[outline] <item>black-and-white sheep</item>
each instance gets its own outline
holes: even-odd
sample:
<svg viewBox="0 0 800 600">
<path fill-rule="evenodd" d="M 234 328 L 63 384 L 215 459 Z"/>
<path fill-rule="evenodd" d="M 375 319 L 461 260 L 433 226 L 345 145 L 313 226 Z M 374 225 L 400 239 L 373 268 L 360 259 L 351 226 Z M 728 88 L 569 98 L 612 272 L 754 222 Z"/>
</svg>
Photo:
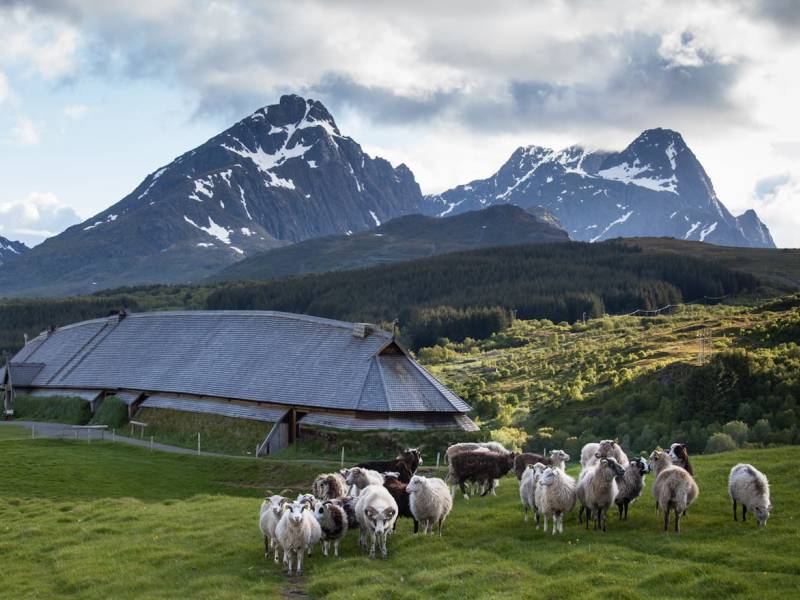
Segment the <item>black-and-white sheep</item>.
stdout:
<svg viewBox="0 0 800 600">
<path fill-rule="evenodd" d="M 338 472 L 319 474 L 315 479 L 312 485 L 312 493 L 318 500 L 330 500 L 347 495 L 348 487 L 345 476 Z"/>
<path fill-rule="evenodd" d="M 322 552 L 324 556 L 328 556 L 331 543 L 333 542 L 334 556 L 338 556 L 339 544 L 341 540 L 347 532 L 348 528 L 348 517 L 344 509 L 332 500 L 318 501 L 315 507 L 314 514 L 320 526 L 321 530 Z"/>
<path fill-rule="evenodd" d="M 645 476 L 650 470 L 648 462 L 639 456 L 630 461 L 623 475 L 617 478 L 618 492 L 615 501 L 619 510 L 619 518 L 627 520 L 629 505 L 635 501 L 642 493 L 645 483 Z"/>
</svg>

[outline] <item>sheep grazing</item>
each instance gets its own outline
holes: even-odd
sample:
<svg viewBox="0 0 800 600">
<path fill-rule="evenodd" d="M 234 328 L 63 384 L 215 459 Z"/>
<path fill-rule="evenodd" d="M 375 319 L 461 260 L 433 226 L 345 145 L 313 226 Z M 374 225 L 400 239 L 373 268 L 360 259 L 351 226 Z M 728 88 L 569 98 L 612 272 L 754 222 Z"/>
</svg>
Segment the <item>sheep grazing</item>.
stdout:
<svg viewBox="0 0 800 600">
<path fill-rule="evenodd" d="M 316 519 L 311 513 L 307 503 L 303 501 L 294 501 L 285 505 L 283 514 L 276 527 L 276 536 L 277 542 L 284 552 L 283 562 L 289 576 L 293 575 L 293 563 L 296 563 L 296 575 L 302 575 L 303 556 L 321 536 L 321 529 Z"/>
<path fill-rule="evenodd" d="M 360 530 L 360 543 L 362 547 L 366 547 L 367 536 L 371 537 L 370 558 L 375 558 L 377 545 L 383 558 L 387 558 L 387 536 L 392 532 L 398 513 L 398 507 L 396 502 L 389 492 L 381 485 L 370 485 L 362 490 L 356 505 L 356 515 Z"/>
<path fill-rule="evenodd" d="M 330 500 L 341 497 L 347 494 L 348 489 L 346 479 L 341 473 L 337 472 L 322 474 L 317 476 L 312 485 L 312 493 L 318 500 Z"/>
<path fill-rule="evenodd" d="M 525 453 L 517 454 L 515 459 L 514 468 L 517 479 L 521 481 L 521 479 L 528 465 L 541 463 L 547 466 L 564 469 L 566 462 L 570 461 L 570 456 L 562 450 L 551 450 L 549 457 L 545 457 L 539 454 L 533 453 Z"/>
<path fill-rule="evenodd" d="M 365 487 L 372 485 L 382 486 L 384 482 L 384 476 L 380 473 L 376 471 L 360 467 L 354 467 L 349 469 L 346 478 L 346 483 L 354 493 L 350 495 L 358 496 Z"/>
<path fill-rule="evenodd" d="M 452 509 L 452 498 L 446 483 L 440 478 L 428 478 L 420 476 L 413 476 L 406 489 L 410 498 L 410 508 L 416 522 L 422 523 L 424 534 L 432 533 L 434 526 L 438 526 L 438 533 L 441 538 L 444 521 Z"/>
<path fill-rule="evenodd" d="M 528 510 L 533 511 L 536 522 L 536 526 L 538 529 L 539 519 L 539 511 L 535 499 L 535 494 L 539 477 L 546 467 L 542 462 L 528 465 L 520 481 L 520 498 L 524 508 L 524 521 L 528 522 Z"/>
<path fill-rule="evenodd" d="M 626 465 L 624 474 L 616 479 L 618 486 L 618 492 L 615 501 L 619 510 L 619 519 L 627 520 L 629 505 L 635 501 L 642 493 L 645 483 L 645 475 L 650 471 L 648 462 L 638 456 L 629 462 L 627 467 Z"/>
<path fill-rule="evenodd" d="M 547 532 L 547 517 L 551 516 L 553 524 L 552 534 L 563 533 L 563 517 L 572 510 L 576 501 L 576 484 L 574 479 L 568 475 L 560 468 L 546 467 L 540 475 L 535 491 L 535 501 L 537 509 L 544 517 L 544 525 L 543 530 Z"/>
<path fill-rule="evenodd" d="M 410 507 L 410 498 L 406 488 L 408 484 L 400 480 L 398 476 L 394 474 L 385 474 L 384 486 L 389 492 L 395 500 L 398 506 L 398 517 L 404 517 L 411 518 L 414 522 L 414 533 L 418 532 L 418 521 L 415 519 Z M 394 526 L 396 530 L 397 521 Z"/>
<path fill-rule="evenodd" d="M 260 529 L 264 537 L 264 550 L 265 558 L 269 558 L 269 550 L 274 548 L 274 561 L 278 563 L 278 555 L 279 549 L 276 543 L 276 527 L 283 513 L 285 505 L 290 501 L 286 498 L 279 495 L 273 495 L 268 497 L 263 501 L 260 509 L 259 524 Z"/>
<path fill-rule="evenodd" d="M 694 472 L 689 457 L 687 444 L 677 443 L 677 442 L 670 445 L 669 456 L 672 461 L 672 464 L 681 467 L 694 477 Z"/>
<path fill-rule="evenodd" d="M 650 456 L 650 464 L 656 478 L 653 488 L 653 494 L 656 500 L 658 509 L 664 512 L 664 532 L 669 528 L 670 511 L 674 511 L 675 517 L 674 527 L 676 532 L 680 532 L 680 520 L 688 507 L 692 504 L 699 494 L 699 489 L 694 479 L 686 470 L 679 466 L 673 465 L 668 453 L 656 448 Z"/>
<path fill-rule="evenodd" d="M 463 483 L 470 481 L 488 484 L 490 489 L 484 489 L 481 495 L 485 495 L 494 488 L 494 481 L 504 476 L 514 467 L 515 453 L 502 454 L 493 452 L 478 451 L 476 452 L 466 452 L 455 455 L 450 462 L 447 479 L 451 486 L 459 486 L 465 499 L 470 499 Z"/>
<path fill-rule="evenodd" d="M 357 467 L 368 469 L 381 473 L 392 472 L 398 473 L 399 480 L 407 483 L 416 472 L 419 466 L 423 462 L 419 449 L 413 448 L 402 451 L 394 460 L 376 461 L 368 461 L 357 464 Z"/>
<path fill-rule="evenodd" d="M 745 522 L 748 509 L 756 515 L 757 522 L 759 527 L 765 527 L 772 507 L 770 500 L 770 493 L 768 479 L 764 474 L 750 464 L 738 464 L 732 468 L 729 476 L 728 487 L 730 497 L 733 503 L 733 517 L 737 522 L 737 503 L 742 504 L 742 522 Z"/>
<path fill-rule="evenodd" d="M 331 500 L 318 501 L 314 511 L 314 514 L 320 526 L 322 535 L 322 551 L 324 556 L 328 556 L 331 542 L 333 543 L 334 555 L 338 557 L 339 544 L 341 540 L 347 532 L 348 528 L 348 516 L 343 508 Z"/>
<path fill-rule="evenodd" d="M 576 496 L 583 506 L 581 513 L 585 510 L 587 518 L 586 526 L 588 530 L 589 519 L 593 517 L 595 530 L 599 528 L 603 531 L 607 531 L 607 512 L 614 503 L 618 492 L 616 477 L 624 475 L 624 469 L 613 457 L 599 458 L 598 462 L 584 470 L 579 479 L 576 491 Z"/>
</svg>

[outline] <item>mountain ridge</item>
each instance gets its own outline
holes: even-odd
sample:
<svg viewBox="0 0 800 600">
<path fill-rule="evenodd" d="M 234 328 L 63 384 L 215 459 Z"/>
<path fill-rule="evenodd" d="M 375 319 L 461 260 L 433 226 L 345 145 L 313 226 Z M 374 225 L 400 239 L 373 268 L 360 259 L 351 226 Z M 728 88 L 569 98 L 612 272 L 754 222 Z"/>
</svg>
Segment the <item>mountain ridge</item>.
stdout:
<svg viewBox="0 0 800 600">
<path fill-rule="evenodd" d="M 29 252 L 30 248 L 20 241 L 12 241 L 0 235 L 0 265 L 15 260 Z"/>
<path fill-rule="evenodd" d="M 494 175 L 457 186 L 440 194 L 425 196 L 427 213 L 443 216 L 499 203 L 513 203 L 524 207 L 534 204 L 543 206 L 560 220 L 573 239 L 594 242 L 614 237 L 663 236 L 743 247 L 776 247 L 768 231 L 752 209 L 737 217 L 731 214 L 717 196 L 709 176 L 679 133 L 670 129 L 656 128 L 644 131 L 622 151 L 591 150 L 577 144 L 560 150 L 533 145 L 518 147 Z"/>
</svg>

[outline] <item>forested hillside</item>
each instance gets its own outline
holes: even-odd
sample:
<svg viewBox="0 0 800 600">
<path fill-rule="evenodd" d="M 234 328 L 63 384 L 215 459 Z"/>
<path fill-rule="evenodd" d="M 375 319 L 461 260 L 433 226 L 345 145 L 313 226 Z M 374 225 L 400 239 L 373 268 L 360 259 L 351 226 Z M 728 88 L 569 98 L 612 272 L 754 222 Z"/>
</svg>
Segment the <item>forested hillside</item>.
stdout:
<svg viewBox="0 0 800 600">
<path fill-rule="evenodd" d="M 10 351 L 21 346 L 23 333 L 32 336 L 51 325 L 62 325 L 92 317 L 103 316 L 126 305 L 133 311 L 176 309 L 271 309 L 347 320 L 377 322 L 389 327 L 396 320 L 404 342 L 414 347 L 433 344 L 440 336 L 460 341 L 467 337 L 480 338 L 505 328 L 514 318 L 573 322 L 577 320 L 658 307 L 699 298 L 732 295 L 755 290 L 759 283 L 756 277 L 689 256 L 672 253 L 643 253 L 638 247 L 620 244 L 558 243 L 491 248 L 442 255 L 385 266 L 258 282 L 221 283 L 203 287 L 152 286 L 117 290 L 86 297 L 56 300 L 10 301 L 0 306 L 1 348 Z"/>
<path fill-rule="evenodd" d="M 718 451 L 748 444 L 800 444 L 800 296 L 792 296 L 753 308 L 738 306 L 681 306 L 673 315 L 653 317 L 606 317 L 569 325 L 544 320 L 516 321 L 512 327 L 486 340 L 457 343 L 442 339 L 439 345 L 419 350 L 420 359 L 473 406 L 479 419 L 501 440 L 528 449 L 563 447 L 572 455 L 587 441 L 616 437 L 633 454 L 678 440 L 688 443 L 692 452 Z"/>
</svg>

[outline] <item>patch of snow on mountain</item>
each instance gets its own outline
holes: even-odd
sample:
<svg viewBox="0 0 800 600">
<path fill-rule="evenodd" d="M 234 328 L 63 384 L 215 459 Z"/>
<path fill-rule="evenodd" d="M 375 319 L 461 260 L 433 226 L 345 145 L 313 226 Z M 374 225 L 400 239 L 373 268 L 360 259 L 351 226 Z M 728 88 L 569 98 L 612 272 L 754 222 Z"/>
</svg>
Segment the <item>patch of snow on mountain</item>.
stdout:
<svg viewBox="0 0 800 600">
<path fill-rule="evenodd" d="M 370 210 L 369 212 L 373 219 L 377 227 L 381 225 L 381 221 L 378 218 L 374 211 Z"/>
<path fill-rule="evenodd" d="M 672 213 L 669 218 L 672 219 L 677 213 L 677 211 L 676 211 Z"/>
<path fill-rule="evenodd" d="M 714 223 L 707 227 L 702 230 L 701 231 L 699 240 L 702 242 L 710 234 L 716 229 L 718 223 L 714 221 Z"/>
<path fill-rule="evenodd" d="M 239 186 L 241 201 L 242 205 L 246 215 L 247 215 L 248 219 L 253 220 L 253 219 L 248 209 L 247 203 L 244 195 L 244 191 L 240 184 Z"/>
<path fill-rule="evenodd" d="M 691 234 L 701 225 L 700 221 L 694 223 L 686 233 L 684 236 L 684 239 L 688 239 Z"/>
<path fill-rule="evenodd" d="M 676 163 L 675 158 L 677 154 L 677 150 L 675 148 L 675 143 L 673 139 L 669 145 L 666 149 L 666 154 L 670 163 L 672 170 L 675 171 L 676 169 Z"/>
<path fill-rule="evenodd" d="M 255 235 L 255 233 L 251 230 L 248 228 L 244 227 L 240 229 L 240 230 L 242 234 L 249 237 Z"/>
<path fill-rule="evenodd" d="M 212 243 L 202 243 L 203 242 L 195 244 L 197 247 L 201 247 L 205 248 L 214 247 L 214 244 Z"/>
<path fill-rule="evenodd" d="M 307 161 L 309 168 L 317 168 L 317 165 L 315 160 L 309 160 Z"/>
<path fill-rule="evenodd" d="M 118 217 L 118 215 L 112 214 L 107 216 L 105 220 L 98 221 L 93 224 L 83 228 L 84 232 L 95 228 L 103 224 L 115 221 Z"/>
<path fill-rule="evenodd" d="M 211 217 L 208 217 L 209 223 L 209 227 L 203 227 L 197 224 L 186 216 L 184 214 L 184 220 L 188 223 L 196 228 L 221 241 L 227 245 L 231 245 L 230 236 L 233 230 L 229 230 L 215 223 Z"/>
<path fill-rule="evenodd" d="M 664 179 L 642 176 L 642 174 L 650 171 L 651 167 L 648 165 L 641 166 L 637 157 L 632 166 L 625 162 L 610 168 L 598 171 L 598 176 L 609 179 L 635 185 L 656 191 L 665 191 L 677 194 L 677 179 L 674 174 L 668 178 Z"/>
<path fill-rule="evenodd" d="M 231 184 L 230 179 L 232 175 L 232 169 L 229 169 L 225 171 L 221 171 L 219 174 L 222 178 L 227 184 L 230 188 Z"/>
<path fill-rule="evenodd" d="M 590 240 L 593 243 L 600 239 L 604 235 L 613 227 L 619 224 L 626 222 L 633 213 L 635 211 L 629 211 L 616 220 L 610 223 L 601 233 Z"/>
<path fill-rule="evenodd" d="M 155 172 L 152 177 L 151 182 L 148 186 L 143 193 L 138 196 L 137 199 L 141 199 L 146 196 L 155 183 L 158 178 L 169 168 L 165 166 Z"/>
</svg>

